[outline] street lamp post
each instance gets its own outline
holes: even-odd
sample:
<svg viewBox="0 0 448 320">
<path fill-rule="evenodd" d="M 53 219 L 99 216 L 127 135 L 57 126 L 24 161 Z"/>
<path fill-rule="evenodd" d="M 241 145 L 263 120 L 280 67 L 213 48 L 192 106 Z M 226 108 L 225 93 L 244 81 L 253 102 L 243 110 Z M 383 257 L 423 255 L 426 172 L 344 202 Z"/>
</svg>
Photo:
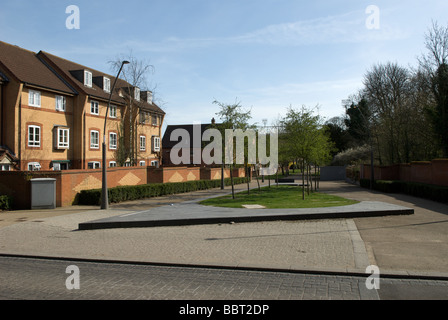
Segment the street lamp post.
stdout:
<svg viewBox="0 0 448 320">
<path fill-rule="evenodd" d="M 115 79 L 112 87 L 110 90 L 109 98 L 107 106 L 104 124 L 103 138 L 102 149 L 102 182 L 101 209 L 108 209 L 109 207 L 108 193 L 107 182 L 107 177 L 106 154 L 106 124 L 113 92 L 117 81 L 120 74 L 125 64 L 129 64 L 129 61 L 123 61 L 117 75 Z"/>
</svg>

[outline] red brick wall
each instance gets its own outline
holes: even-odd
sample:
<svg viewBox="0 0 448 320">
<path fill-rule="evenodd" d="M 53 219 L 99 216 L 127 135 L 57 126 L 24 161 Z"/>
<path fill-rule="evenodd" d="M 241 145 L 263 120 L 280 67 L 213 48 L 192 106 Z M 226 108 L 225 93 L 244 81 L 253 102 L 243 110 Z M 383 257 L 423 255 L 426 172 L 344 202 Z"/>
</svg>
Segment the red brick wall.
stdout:
<svg viewBox="0 0 448 320">
<path fill-rule="evenodd" d="M 221 173 L 222 169 L 220 168 L 214 168 L 202 167 L 200 172 L 201 178 L 199 179 L 204 180 L 216 180 L 221 179 Z M 226 168 L 224 170 L 224 178 L 229 178 L 230 176 L 230 169 Z"/>
<path fill-rule="evenodd" d="M 196 181 L 201 179 L 200 167 L 164 167 L 158 168 L 148 167 L 148 183 L 169 183 L 189 181 Z"/>
<path fill-rule="evenodd" d="M 448 159 L 438 159 L 431 161 L 413 162 L 409 164 L 403 164 L 388 166 L 374 166 L 374 176 L 376 180 L 399 180 L 403 181 L 448 186 Z M 361 171 L 361 178 L 370 179 L 370 165 L 363 165 Z"/>
<path fill-rule="evenodd" d="M 13 197 L 14 205 L 18 209 L 31 209 L 31 185 L 29 181 L 30 176 L 28 176 L 26 172 L 16 171 L 11 171 L 7 172 L 0 172 L 0 195 L 7 195 Z"/>
<path fill-rule="evenodd" d="M 78 193 L 83 190 L 100 189 L 102 185 L 102 169 L 94 170 L 43 171 L 28 172 L 30 171 L 18 171 L 0 172 L 0 194 L 5 194 L 13 197 L 16 209 L 31 209 L 31 184 L 30 180 L 36 178 L 52 178 L 56 179 L 56 203 L 58 207 L 69 206 L 73 204 Z M 151 167 L 117 167 L 107 169 L 107 182 L 108 188 L 119 186 L 134 185 L 141 185 L 151 183 L 165 183 L 191 181 L 205 179 L 220 179 L 221 175 L 221 168 L 181 167 L 163 167 L 159 168 Z M 245 176 L 244 169 L 234 169 L 234 177 L 241 177 Z M 230 172 L 228 168 L 225 171 L 225 178 L 230 177 Z"/>
</svg>

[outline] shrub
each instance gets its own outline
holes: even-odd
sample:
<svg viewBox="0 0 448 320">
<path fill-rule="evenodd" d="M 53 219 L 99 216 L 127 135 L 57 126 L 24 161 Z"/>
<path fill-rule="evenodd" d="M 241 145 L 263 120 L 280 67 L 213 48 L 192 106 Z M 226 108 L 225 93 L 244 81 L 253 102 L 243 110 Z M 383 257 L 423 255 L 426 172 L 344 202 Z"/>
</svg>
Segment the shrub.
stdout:
<svg viewBox="0 0 448 320">
<path fill-rule="evenodd" d="M 390 193 L 402 193 L 417 197 L 429 199 L 435 201 L 444 203 L 448 203 L 448 187 L 418 183 L 412 182 L 396 181 L 392 181 L 378 180 L 374 182 L 373 189 L 381 192 Z M 370 179 L 360 179 L 360 186 L 364 188 L 370 188 Z"/>
<path fill-rule="evenodd" d="M 12 198 L 6 195 L 0 195 L 0 211 L 5 210 L 11 210 L 12 208 Z"/>
<path fill-rule="evenodd" d="M 119 203 L 125 201 L 136 200 L 167 195 L 177 194 L 202 190 L 217 188 L 221 186 L 221 180 L 200 180 L 198 181 L 193 181 L 174 183 L 156 184 L 152 184 L 132 186 L 123 186 L 108 189 L 109 203 Z M 97 189 L 93 190 L 84 190 L 79 193 L 78 204 L 83 205 L 100 205 L 101 201 L 101 189 Z M 241 184 L 247 182 L 247 178 L 234 178 L 234 184 Z M 231 185 L 231 181 L 228 177 L 225 181 L 225 185 L 227 186 Z"/>
</svg>

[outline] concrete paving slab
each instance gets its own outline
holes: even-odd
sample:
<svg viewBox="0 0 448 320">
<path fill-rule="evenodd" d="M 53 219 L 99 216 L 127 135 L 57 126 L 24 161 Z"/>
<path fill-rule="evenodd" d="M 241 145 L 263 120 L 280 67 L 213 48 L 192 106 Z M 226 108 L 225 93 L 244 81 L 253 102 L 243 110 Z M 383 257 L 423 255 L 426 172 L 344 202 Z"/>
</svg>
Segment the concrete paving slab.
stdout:
<svg viewBox="0 0 448 320">
<path fill-rule="evenodd" d="M 189 225 L 233 223 L 273 221 L 296 220 L 331 219 L 366 217 L 393 215 L 410 215 L 414 213 L 414 210 L 406 207 L 381 202 L 371 201 L 363 201 L 357 204 L 337 207 L 296 209 L 261 209 L 257 210 L 204 206 L 197 203 L 201 200 L 198 200 L 181 203 L 168 205 L 155 208 L 148 210 L 120 215 L 103 219 L 80 223 L 79 230 L 86 230 L 116 228 L 134 228 Z"/>
</svg>

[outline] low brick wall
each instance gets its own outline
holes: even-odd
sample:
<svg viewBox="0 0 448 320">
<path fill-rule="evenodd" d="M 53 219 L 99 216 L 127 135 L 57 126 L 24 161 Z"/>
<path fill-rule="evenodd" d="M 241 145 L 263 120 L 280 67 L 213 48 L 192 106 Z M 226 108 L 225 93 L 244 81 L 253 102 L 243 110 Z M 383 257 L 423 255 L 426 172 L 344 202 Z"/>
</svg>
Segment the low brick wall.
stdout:
<svg viewBox="0 0 448 320">
<path fill-rule="evenodd" d="M 52 178 L 56 179 L 56 204 L 59 208 L 76 204 L 76 199 L 79 192 L 83 190 L 98 189 L 102 188 L 102 169 L 94 170 L 78 170 L 56 171 L 18 171 L 0 172 L 0 195 L 3 194 L 13 197 L 14 205 L 15 209 L 31 209 L 31 179 L 44 178 Z M 119 186 L 138 185 L 142 185 L 152 183 L 165 183 L 180 182 L 200 180 L 215 180 L 221 178 L 221 168 L 181 167 L 163 167 L 159 168 L 149 167 L 117 167 L 117 168 L 107 168 L 107 181 L 108 189 Z M 245 177 L 244 169 L 235 169 L 233 173 L 235 177 Z M 227 168 L 224 174 L 226 178 L 230 176 L 230 172 Z"/>
<path fill-rule="evenodd" d="M 41 178 L 51 178 L 56 179 L 56 204 L 58 207 L 69 206 L 75 202 L 77 194 L 82 190 L 97 189 L 102 188 L 102 169 L 95 170 L 78 170 L 56 171 L 33 171 L 35 172 L 22 171 L 0 172 L 0 194 L 5 194 L 13 197 L 14 201 L 14 207 L 17 209 L 27 209 L 31 208 L 31 180 Z M 119 186 L 147 184 L 147 167 L 135 167 L 133 168 L 108 168 L 107 173 L 107 184 L 109 188 Z"/>
<path fill-rule="evenodd" d="M 201 168 L 200 174 L 201 176 L 201 180 L 216 180 L 221 179 L 221 175 L 222 169 L 220 168 Z M 224 178 L 229 178 L 230 176 L 230 169 L 226 168 L 224 170 Z"/>
<path fill-rule="evenodd" d="M 409 164 L 400 164 L 389 166 L 374 166 L 374 176 L 375 180 L 396 180 L 429 184 L 444 186 L 448 186 L 448 159 L 435 159 L 437 160 L 427 161 L 412 162 Z M 360 177 L 364 179 L 370 179 L 370 165 L 361 165 L 361 172 Z"/>
<path fill-rule="evenodd" d="M 200 171 L 200 167 L 166 167 L 156 168 L 148 167 L 148 183 L 169 183 L 189 181 L 195 181 L 201 179 Z"/>
</svg>

